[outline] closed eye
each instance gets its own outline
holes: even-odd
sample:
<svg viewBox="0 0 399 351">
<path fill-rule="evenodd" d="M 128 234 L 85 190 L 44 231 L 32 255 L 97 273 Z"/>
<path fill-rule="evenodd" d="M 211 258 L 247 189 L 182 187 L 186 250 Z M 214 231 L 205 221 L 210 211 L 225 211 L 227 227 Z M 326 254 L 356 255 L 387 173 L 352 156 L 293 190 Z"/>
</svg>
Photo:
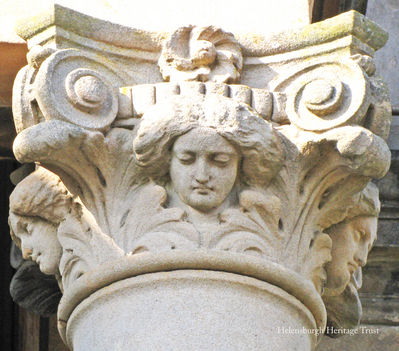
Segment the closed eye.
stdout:
<svg viewBox="0 0 399 351">
<path fill-rule="evenodd" d="M 30 234 L 28 235 L 32 234 L 33 229 L 34 225 L 33 223 L 27 223 L 25 229 L 27 234 Z"/>
<path fill-rule="evenodd" d="M 362 232 L 361 232 L 357 230 L 353 232 L 353 236 L 356 241 L 360 241 L 362 237 Z"/>
<path fill-rule="evenodd" d="M 183 153 L 181 154 L 177 154 L 176 156 L 181 163 L 186 164 L 190 164 L 194 162 L 195 160 L 195 155 L 194 155 L 190 153 Z"/>
<path fill-rule="evenodd" d="M 231 158 L 228 154 L 218 153 L 213 156 L 213 161 L 221 165 L 226 165 L 231 159 Z"/>
</svg>

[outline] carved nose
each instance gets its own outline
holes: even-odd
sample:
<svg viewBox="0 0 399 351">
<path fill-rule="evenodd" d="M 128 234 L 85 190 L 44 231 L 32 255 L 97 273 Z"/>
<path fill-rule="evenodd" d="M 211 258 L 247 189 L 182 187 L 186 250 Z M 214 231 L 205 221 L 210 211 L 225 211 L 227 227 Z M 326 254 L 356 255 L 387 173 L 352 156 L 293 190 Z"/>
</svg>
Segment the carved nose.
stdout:
<svg viewBox="0 0 399 351">
<path fill-rule="evenodd" d="M 29 259 L 31 256 L 33 252 L 34 251 L 30 248 L 22 248 L 22 254 L 24 259 Z"/>
<path fill-rule="evenodd" d="M 208 171 L 206 162 L 204 162 L 201 160 L 198 161 L 198 166 L 196 167 L 195 172 L 196 172 L 194 176 L 196 181 L 201 184 L 203 184 L 207 183 L 210 179 L 209 171 Z"/>
<path fill-rule="evenodd" d="M 366 263 L 366 261 L 360 258 L 356 257 L 355 260 L 359 267 L 364 267 Z"/>
<path fill-rule="evenodd" d="M 361 267 L 365 266 L 365 265 L 367 261 L 368 250 L 366 245 L 360 245 L 356 253 L 354 258 L 357 264 Z"/>
<path fill-rule="evenodd" d="M 204 173 L 198 173 L 195 175 L 195 179 L 198 183 L 203 184 L 207 183 L 209 180 L 209 175 L 208 175 Z"/>
</svg>

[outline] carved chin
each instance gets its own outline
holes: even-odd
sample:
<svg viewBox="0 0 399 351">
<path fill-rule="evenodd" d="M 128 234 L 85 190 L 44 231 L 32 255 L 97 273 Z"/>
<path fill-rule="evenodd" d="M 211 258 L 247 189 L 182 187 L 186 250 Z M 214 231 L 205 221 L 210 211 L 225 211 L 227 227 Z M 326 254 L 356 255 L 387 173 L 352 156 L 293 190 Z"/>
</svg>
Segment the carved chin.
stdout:
<svg viewBox="0 0 399 351">
<path fill-rule="evenodd" d="M 194 192 L 196 193 L 192 193 L 189 198 L 187 202 L 188 205 L 193 208 L 201 212 L 208 212 L 220 206 L 223 201 L 224 200 L 220 201 L 220 199 L 214 197 L 209 189 L 208 191 L 202 190 L 198 190 Z"/>
<path fill-rule="evenodd" d="M 39 266 L 41 271 L 45 274 L 49 275 L 53 275 L 57 273 L 58 271 L 58 264 L 60 257 L 61 256 L 57 256 L 45 257 L 42 255 L 36 259 L 36 262 Z"/>
<path fill-rule="evenodd" d="M 41 271 L 45 274 L 50 275 L 54 275 L 56 273 L 57 269 L 57 267 L 55 266 L 44 263 L 44 264 L 36 262 L 40 265 L 39 266 Z"/>
<path fill-rule="evenodd" d="M 326 288 L 325 290 L 327 295 L 334 296 L 340 295 L 345 289 L 349 283 L 350 281 L 351 276 L 349 272 L 345 271 L 346 272 L 341 272 L 338 276 L 338 274 L 333 277 L 330 276 L 330 279 L 328 279 Z"/>
</svg>

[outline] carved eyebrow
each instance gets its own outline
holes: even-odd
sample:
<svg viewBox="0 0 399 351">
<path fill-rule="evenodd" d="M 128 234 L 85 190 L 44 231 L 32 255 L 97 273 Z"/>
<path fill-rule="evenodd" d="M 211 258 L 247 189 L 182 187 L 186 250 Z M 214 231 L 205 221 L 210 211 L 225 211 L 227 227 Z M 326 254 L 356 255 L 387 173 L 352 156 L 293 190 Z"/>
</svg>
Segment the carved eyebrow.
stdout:
<svg viewBox="0 0 399 351">
<path fill-rule="evenodd" d="M 195 152 L 191 150 L 187 149 L 175 149 L 177 150 L 173 150 L 173 153 L 178 155 L 185 154 L 193 154 L 191 155 L 195 154 Z"/>
</svg>

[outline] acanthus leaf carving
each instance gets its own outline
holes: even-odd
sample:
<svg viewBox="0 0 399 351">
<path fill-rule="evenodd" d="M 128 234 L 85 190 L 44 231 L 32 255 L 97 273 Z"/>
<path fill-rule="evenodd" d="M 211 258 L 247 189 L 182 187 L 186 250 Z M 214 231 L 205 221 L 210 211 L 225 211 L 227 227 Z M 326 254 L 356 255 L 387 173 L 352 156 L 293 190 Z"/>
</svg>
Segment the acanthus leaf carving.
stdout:
<svg viewBox="0 0 399 351">
<path fill-rule="evenodd" d="M 136 165 L 133 161 L 132 144 L 132 131 L 118 128 L 112 130 L 105 136 L 100 132 L 88 131 L 82 128 L 63 121 L 53 120 L 29 128 L 20 133 L 14 143 L 14 153 L 21 162 L 39 162 L 52 170 L 57 171 L 63 180 L 74 193 L 78 195 L 87 208 L 93 213 L 99 225 L 105 233 L 117 233 L 124 210 L 123 205 L 128 206 L 129 193 L 134 191 L 129 187 L 135 183 Z M 117 197 L 121 198 L 120 202 L 114 201 Z M 118 169 L 123 171 L 114 172 Z"/>
<path fill-rule="evenodd" d="M 177 249 L 196 250 L 199 246 L 199 235 L 191 223 L 186 221 L 186 215 L 182 209 L 178 208 L 164 208 L 167 198 L 167 194 L 164 188 L 152 182 L 137 187 L 134 201 L 124 215 L 120 224 L 121 230 L 116 241 L 128 253 L 134 254 L 149 251 L 172 250 Z M 147 220 L 151 217 L 151 221 Z"/>
<path fill-rule="evenodd" d="M 330 215 L 335 212 L 335 219 L 339 221 L 345 214 L 345 209 L 351 196 L 359 192 L 367 185 L 371 177 L 376 178 L 383 177 L 389 166 L 389 149 L 384 141 L 364 128 L 348 126 L 334 129 L 321 134 L 296 130 L 289 126 L 283 126 L 279 130 L 284 137 L 287 157 L 284 167 L 270 185 L 270 191 L 278 196 L 282 202 L 282 208 L 287 209 L 287 214 L 281 219 L 285 230 L 292 234 L 286 236 L 285 263 L 289 265 L 292 258 L 293 267 L 301 265 L 306 256 L 315 233 L 322 231 L 324 221 L 334 220 Z M 321 156 L 324 162 L 319 162 Z M 292 252 L 297 253 L 294 258 Z"/>
<path fill-rule="evenodd" d="M 245 253 L 279 262 L 280 257 L 282 250 L 282 245 L 283 239 L 279 230 L 278 226 L 281 215 L 281 204 L 279 199 L 273 195 L 267 194 L 260 189 L 249 189 L 241 192 L 239 199 L 240 209 L 228 209 L 221 213 L 220 217 L 221 223 L 221 227 L 219 231 L 214 234 L 211 247 L 228 251 Z"/>
<path fill-rule="evenodd" d="M 115 244 L 111 237 L 103 233 L 97 224 L 94 218 L 88 210 L 76 202 L 58 228 L 58 239 L 63 249 L 63 253 L 60 262 L 60 272 L 63 278 L 62 281 L 64 288 L 68 288 L 73 282 L 81 277 L 85 273 L 94 269 L 103 263 L 116 260 L 124 256 L 124 251 Z"/>
</svg>

